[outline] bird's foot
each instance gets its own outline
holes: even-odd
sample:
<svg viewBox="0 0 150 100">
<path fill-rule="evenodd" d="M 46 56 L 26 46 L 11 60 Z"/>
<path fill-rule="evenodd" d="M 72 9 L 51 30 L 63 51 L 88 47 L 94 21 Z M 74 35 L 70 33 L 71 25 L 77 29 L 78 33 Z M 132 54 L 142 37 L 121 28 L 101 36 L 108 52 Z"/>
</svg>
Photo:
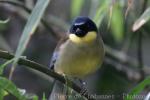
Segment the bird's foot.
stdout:
<svg viewBox="0 0 150 100">
<path fill-rule="evenodd" d="M 86 88 L 86 82 L 85 82 L 80 79 L 79 80 L 81 84 L 81 92 L 80 90 L 81 95 L 87 94 L 88 92 L 88 90 Z"/>
</svg>

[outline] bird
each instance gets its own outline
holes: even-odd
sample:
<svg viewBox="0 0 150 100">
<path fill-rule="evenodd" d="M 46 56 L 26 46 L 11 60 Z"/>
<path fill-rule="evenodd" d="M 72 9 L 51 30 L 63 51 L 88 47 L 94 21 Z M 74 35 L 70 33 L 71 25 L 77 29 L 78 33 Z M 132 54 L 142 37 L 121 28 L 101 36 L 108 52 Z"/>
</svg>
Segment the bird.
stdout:
<svg viewBox="0 0 150 100">
<path fill-rule="evenodd" d="M 105 53 L 104 46 L 104 44 L 101 36 L 98 31 L 96 24 L 88 17 L 84 16 L 79 16 L 73 21 L 70 28 L 67 33 L 58 43 L 55 49 L 51 59 L 50 65 L 50 69 L 61 75 L 69 77 L 82 79 L 83 78 L 97 71 L 101 66 L 103 62 Z"/>
</svg>

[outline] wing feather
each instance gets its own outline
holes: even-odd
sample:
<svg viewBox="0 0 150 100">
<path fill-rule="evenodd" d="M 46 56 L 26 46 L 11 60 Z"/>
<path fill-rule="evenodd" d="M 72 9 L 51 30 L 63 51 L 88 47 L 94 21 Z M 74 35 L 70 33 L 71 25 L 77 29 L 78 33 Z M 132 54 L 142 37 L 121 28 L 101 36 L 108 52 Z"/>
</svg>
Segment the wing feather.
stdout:
<svg viewBox="0 0 150 100">
<path fill-rule="evenodd" d="M 58 43 L 55 49 L 51 59 L 49 68 L 52 70 L 54 70 L 54 67 L 55 63 L 57 60 L 59 56 L 59 53 L 61 45 L 68 40 L 68 35 L 64 35 L 63 37 Z"/>
</svg>

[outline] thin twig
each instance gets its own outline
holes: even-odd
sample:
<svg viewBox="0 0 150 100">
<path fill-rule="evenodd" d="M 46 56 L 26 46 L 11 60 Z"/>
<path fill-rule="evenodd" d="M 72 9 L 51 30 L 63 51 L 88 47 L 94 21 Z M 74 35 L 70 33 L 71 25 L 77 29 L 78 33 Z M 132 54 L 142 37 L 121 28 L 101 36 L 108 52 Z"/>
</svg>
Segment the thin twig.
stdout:
<svg viewBox="0 0 150 100">
<path fill-rule="evenodd" d="M 0 3 L 5 3 L 19 7 L 23 9 L 28 13 L 31 13 L 32 10 L 26 7 L 22 2 L 16 1 L 4 0 L 0 0 Z M 58 35 L 53 29 L 52 27 L 51 29 L 51 25 L 50 27 L 48 23 L 45 19 L 44 20 L 43 17 L 41 21 L 44 26 L 51 34 L 57 38 L 61 37 L 59 36 Z"/>
<path fill-rule="evenodd" d="M 106 57 L 110 58 L 108 59 L 113 59 L 111 60 L 119 63 L 126 66 L 123 67 L 129 66 L 127 67 L 132 67 L 132 69 L 137 69 L 139 65 L 138 61 L 136 59 L 129 56 L 123 52 L 120 51 L 109 47 L 110 46 L 105 45 L 106 55 Z M 143 64 L 143 69 L 144 73 L 149 74 L 150 74 L 150 68 L 148 66 L 144 65 Z M 113 64 L 113 65 L 117 70 L 118 68 L 117 67 L 119 66 L 115 66 L 118 64 Z M 121 69 L 124 71 L 123 69 L 125 68 Z"/>
<path fill-rule="evenodd" d="M 23 65 L 25 65 L 25 67 L 31 68 L 41 72 L 51 77 L 52 77 L 61 82 L 64 84 L 67 83 L 64 81 L 66 81 L 64 77 L 60 75 L 55 72 L 50 70 L 45 66 L 30 60 L 24 58 L 20 58 L 18 62 L 18 64 Z M 81 94 L 82 89 L 80 87 L 70 80 L 67 81 L 72 84 L 67 86 L 69 86 L 69 87 L 73 89 L 81 95 L 85 97 L 89 100 L 95 100 L 93 98 L 89 98 L 90 94 L 86 93 L 85 94 Z M 9 53 L 10 52 L 5 51 L 1 51 L 0 49 L 0 58 L 6 59 L 9 60 L 14 58 L 14 55 Z"/>
<path fill-rule="evenodd" d="M 143 53 L 142 46 L 143 42 L 142 41 L 143 37 L 141 36 L 143 36 L 142 32 L 139 32 L 138 35 L 139 35 L 138 38 L 138 49 L 137 47 L 138 53 L 137 51 L 139 65 L 138 67 L 139 67 L 141 75 L 141 79 L 138 81 L 142 81 L 145 77 L 145 74 L 143 70 Z"/>
</svg>

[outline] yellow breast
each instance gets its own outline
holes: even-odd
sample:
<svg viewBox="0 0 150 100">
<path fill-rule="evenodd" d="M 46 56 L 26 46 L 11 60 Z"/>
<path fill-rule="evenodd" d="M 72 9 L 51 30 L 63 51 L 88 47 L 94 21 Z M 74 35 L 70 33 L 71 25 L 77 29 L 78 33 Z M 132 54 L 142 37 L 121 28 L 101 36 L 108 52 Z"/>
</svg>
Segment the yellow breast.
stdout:
<svg viewBox="0 0 150 100">
<path fill-rule="evenodd" d="M 73 42 L 78 44 L 83 43 L 89 43 L 96 39 L 97 35 L 97 33 L 93 31 L 92 32 L 88 32 L 84 37 L 79 37 L 74 34 L 70 34 L 69 37 L 69 39 Z"/>
</svg>

